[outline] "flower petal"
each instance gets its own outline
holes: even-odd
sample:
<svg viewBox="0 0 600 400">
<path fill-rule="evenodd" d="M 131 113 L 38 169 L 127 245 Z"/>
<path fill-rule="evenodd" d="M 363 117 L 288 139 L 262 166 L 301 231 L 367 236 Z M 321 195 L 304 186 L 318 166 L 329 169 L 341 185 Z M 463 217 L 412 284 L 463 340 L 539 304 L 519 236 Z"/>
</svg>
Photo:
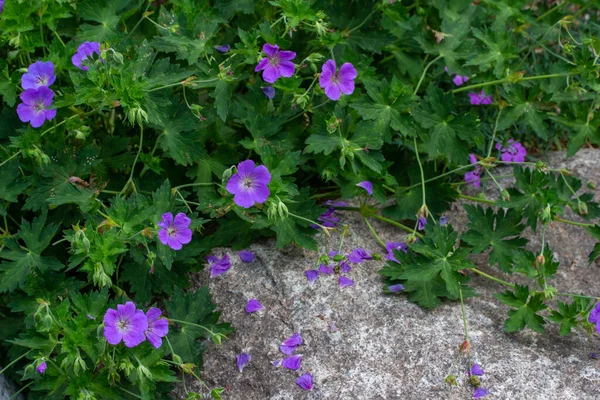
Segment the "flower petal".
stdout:
<svg viewBox="0 0 600 400">
<path fill-rule="evenodd" d="M 266 184 L 270 183 L 271 179 L 271 175 L 267 167 L 263 165 L 259 165 L 253 170 L 252 174 L 255 182 L 263 183 Z"/>
<path fill-rule="evenodd" d="M 279 50 L 279 48 L 277 44 L 272 45 L 268 43 L 265 43 L 262 49 L 265 54 L 272 58 L 275 57 L 275 56 Z"/>
<path fill-rule="evenodd" d="M 302 389 L 310 391 L 313 387 L 313 378 L 311 374 L 309 373 L 305 373 L 296 380 L 296 384 L 302 388 Z"/>
<path fill-rule="evenodd" d="M 338 286 L 341 288 L 349 287 L 354 285 L 354 281 L 351 279 L 344 276 L 340 276 L 338 280 Z"/>
<path fill-rule="evenodd" d="M 267 58 L 262 58 L 264 59 L 261 59 L 255 68 L 255 72 L 258 72 L 263 70 L 269 65 L 269 61 L 271 61 Z"/>
<path fill-rule="evenodd" d="M 286 77 L 287 78 L 293 76 L 295 71 L 295 64 L 289 61 L 281 61 L 279 65 L 279 71 L 282 77 Z"/>
<path fill-rule="evenodd" d="M 286 358 L 282 360 L 282 366 L 288 369 L 292 370 L 296 370 L 300 369 L 301 365 L 302 356 L 298 355 L 294 355 Z"/>
<path fill-rule="evenodd" d="M 248 365 L 251 359 L 251 355 L 247 353 L 242 353 L 238 355 L 237 354 L 236 360 L 237 366 L 240 373 L 242 372 L 244 368 Z"/>
<path fill-rule="evenodd" d="M 328 98 L 335 101 L 339 100 L 341 96 L 341 92 L 340 89 L 337 84 L 333 83 L 332 83 L 323 88 L 325 92 L 325 93 Z"/>
<path fill-rule="evenodd" d="M 243 250 L 238 253 L 238 254 L 240 258 L 243 262 L 249 263 L 253 261 L 255 257 L 254 253 L 250 251 L 246 250 Z"/>
<path fill-rule="evenodd" d="M 355 185 L 358 187 L 360 187 L 366 190 L 369 195 L 372 195 L 373 193 L 373 186 L 372 182 L 368 181 L 364 181 L 357 184 Z"/>
<path fill-rule="evenodd" d="M 309 270 L 304 272 L 309 282 L 313 282 L 317 279 L 319 274 L 317 270 Z"/>
<path fill-rule="evenodd" d="M 283 61 L 289 61 L 295 58 L 296 57 L 296 53 L 292 51 L 285 51 L 285 50 L 279 52 L 279 59 Z"/>
<path fill-rule="evenodd" d="M 389 291 L 393 293 L 397 293 L 403 290 L 404 290 L 404 286 L 401 284 L 397 284 L 393 285 L 390 285 L 388 288 Z"/>
<path fill-rule="evenodd" d="M 262 76 L 265 81 L 269 83 L 275 83 L 276 81 L 280 76 L 280 69 L 273 66 L 274 65 L 268 64 L 264 70 Z"/>
<path fill-rule="evenodd" d="M 256 299 L 250 299 L 247 304 L 244 310 L 248 313 L 252 313 L 260 311 L 264 309 L 264 306 Z"/>
</svg>

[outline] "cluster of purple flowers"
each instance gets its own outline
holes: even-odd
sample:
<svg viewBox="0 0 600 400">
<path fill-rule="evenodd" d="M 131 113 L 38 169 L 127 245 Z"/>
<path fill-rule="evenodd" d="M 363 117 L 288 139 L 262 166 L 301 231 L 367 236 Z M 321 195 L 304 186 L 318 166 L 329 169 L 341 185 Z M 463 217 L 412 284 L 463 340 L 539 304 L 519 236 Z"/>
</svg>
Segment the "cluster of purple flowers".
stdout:
<svg viewBox="0 0 600 400">
<path fill-rule="evenodd" d="M 28 71 L 22 76 L 21 85 L 24 90 L 20 95 L 21 102 L 17 107 L 17 112 L 19 119 L 23 122 L 29 122 L 33 128 L 40 128 L 46 120 L 52 120 L 56 115 L 56 109 L 48 109 L 52 104 L 54 93 L 49 87 L 55 82 L 56 78 L 54 74 L 54 64 L 50 62 L 37 61 L 28 67 Z"/>
<path fill-rule="evenodd" d="M 204 257 L 208 262 L 210 270 L 210 278 L 213 278 L 223 274 L 229 270 L 232 265 L 228 254 L 226 254 L 221 257 L 211 255 Z M 255 257 L 254 253 L 247 250 L 243 250 L 238 253 L 238 255 L 241 261 L 245 263 L 249 263 L 253 261 Z"/>
<path fill-rule="evenodd" d="M 108 309 L 104 316 L 104 335 L 108 343 L 112 345 L 118 345 L 122 340 L 127 348 L 135 347 L 143 342 L 147 339 L 154 348 L 159 348 L 162 344 L 162 338 L 168 334 L 168 320 L 165 318 L 161 318 L 162 312 L 160 309 L 152 307 L 145 313 L 141 310 L 137 309 L 133 302 L 125 302 L 127 303 L 117 305 L 117 309 Z"/>
<path fill-rule="evenodd" d="M 83 42 L 78 48 L 76 53 L 72 57 L 72 61 L 73 65 L 80 69 L 87 72 L 89 68 L 82 62 L 92 59 L 93 54 L 97 54 L 102 61 L 100 49 L 100 43 L 96 42 Z"/>
<path fill-rule="evenodd" d="M 325 62 L 322 67 L 322 71 L 319 78 L 319 84 L 328 98 L 335 101 L 339 100 L 342 94 L 346 95 L 350 95 L 354 92 L 355 86 L 354 81 L 357 76 L 357 72 L 354 66 L 350 63 L 343 63 L 338 72 L 335 61 L 331 59 Z M 285 50 L 280 50 L 278 45 L 266 43 L 261 50 L 267 55 L 260 60 L 255 68 L 255 72 L 262 71 L 262 76 L 264 81 L 271 84 L 275 83 L 280 77 L 286 78 L 293 77 L 295 70 L 295 66 L 292 61 L 296 56 L 296 52 Z M 275 90 L 271 85 L 262 89 L 264 93 L 270 100 L 275 96 Z"/>
<path fill-rule="evenodd" d="M 343 254 L 336 251 L 331 252 L 321 260 L 327 263 L 320 263 L 319 268 L 305 271 L 305 276 L 309 282 L 313 282 L 317 280 L 320 274 L 327 275 L 332 275 L 335 269 L 339 270 L 340 274 L 347 274 L 351 272 L 351 265 L 348 263 L 361 263 L 367 260 L 372 260 L 373 256 L 371 252 L 362 248 L 358 248 L 347 254 Z M 350 278 L 343 275 L 338 276 L 338 285 L 340 289 L 354 285 L 354 281 Z"/>
<path fill-rule="evenodd" d="M 239 206 L 245 208 L 250 208 L 256 203 L 260 204 L 265 203 L 271 193 L 268 186 L 271 180 L 271 176 L 266 166 L 262 165 L 256 166 L 253 160 L 247 160 L 238 164 L 237 169 L 237 173 L 230 177 L 226 185 L 226 189 L 229 193 L 234 195 L 234 202 Z"/>
<path fill-rule="evenodd" d="M 494 147 L 501 152 L 500 158 L 503 162 L 524 162 L 527 152 L 520 142 L 509 139 L 506 145 L 498 143 Z M 483 167 L 477 164 L 478 162 L 475 154 L 469 154 L 470 164 L 476 165 L 474 170 L 466 173 L 464 177 L 465 182 L 473 187 L 480 188 L 481 182 L 481 175 L 483 172 Z"/>
<path fill-rule="evenodd" d="M 470 105 L 487 105 L 492 104 L 493 100 L 491 95 L 486 95 L 485 90 L 481 90 L 481 92 L 469 92 Z M 454 73 L 450 73 L 447 66 L 443 69 L 450 74 L 455 74 L 452 80 L 456 86 L 461 86 L 469 80 L 469 76 L 462 76 Z"/>
<path fill-rule="evenodd" d="M 334 202 L 329 199 L 325 204 L 329 206 L 327 211 L 321 214 L 317 219 L 320 225 L 312 224 L 311 227 L 315 229 L 321 229 L 321 225 L 323 227 L 332 228 L 336 227 L 340 220 L 339 217 L 335 216 L 335 207 L 343 207 L 347 206 L 347 202 L 339 201 Z"/>
</svg>

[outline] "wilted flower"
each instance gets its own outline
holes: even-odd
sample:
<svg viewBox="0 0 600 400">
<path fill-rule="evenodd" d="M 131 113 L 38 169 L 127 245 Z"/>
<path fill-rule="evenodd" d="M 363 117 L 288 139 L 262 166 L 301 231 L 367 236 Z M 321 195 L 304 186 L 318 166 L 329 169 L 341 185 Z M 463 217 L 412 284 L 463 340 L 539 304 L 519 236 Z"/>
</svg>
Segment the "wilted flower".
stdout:
<svg viewBox="0 0 600 400">
<path fill-rule="evenodd" d="M 313 387 L 313 378 L 311 374 L 309 373 L 305 373 L 296 380 L 296 384 L 302 388 L 302 389 L 310 391 Z"/>
<path fill-rule="evenodd" d="M 302 344 L 303 342 L 302 336 L 298 333 L 294 333 L 294 334 L 283 342 L 280 346 L 280 351 L 285 354 L 292 354 L 296 347 Z"/>
<path fill-rule="evenodd" d="M 348 257 L 348 261 L 354 263 L 361 263 L 366 260 L 370 260 L 373 258 L 371 252 L 362 248 L 357 248 L 350 253 Z"/>
<path fill-rule="evenodd" d="M 242 372 L 244 368 L 248 365 L 251 359 L 251 355 L 246 353 L 240 353 L 242 354 L 237 355 L 236 360 L 238 369 L 240 373 Z"/>
<path fill-rule="evenodd" d="M 300 369 L 302 356 L 298 355 L 294 355 L 283 359 L 281 363 L 282 366 L 288 369 L 292 370 L 296 370 Z"/>
<path fill-rule="evenodd" d="M 47 364 L 44 360 L 36 369 L 36 372 L 37 370 L 38 374 L 42 374 L 46 371 L 47 367 Z M 1 6 L 0 8 L 1 10 Z"/>
<path fill-rule="evenodd" d="M 424 228 L 427 223 L 427 221 L 425 217 L 418 217 L 417 224 L 417 229 L 421 231 L 425 229 Z"/>
<path fill-rule="evenodd" d="M 253 252 L 247 250 L 243 250 L 238 253 L 238 254 L 240 258 L 243 262 L 249 263 L 253 261 L 255 256 Z"/>
<path fill-rule="evenodd" d="M 267 98 L 272 99 L 275 97 L 275 89 L 272 87 L 274 86 L 267 86 L 261 88 L 263 92 Z"/>
<path fill-rule="evenodd" d="M 318 278 L 319 272 L 316 270 L 309 270 L 304 272 L 309 282 L 313 282 Z"/>
<path fill-rule="evenodd" d="M 224 44 L 226 45 L 219 45 L 215 46 L 215 49 L 220 52 L 223 53 L 227 53 L 230 49 L 230 45 L 228 44 Z"/>
<path fill-rule="evenodd" d="M 395 250 L 399 251 L 401 250 L 405 252 L 406 253 L 408 248 L 406 244 L 399 242 L 388 242 L 385 247 L 388 253 L 386 256 L 387 259 L 393 261 L 397 263 L 399 263 L 399 261 L 395 258 L 394 251 Z"/>
<path fill-rule="evenodd" d="M 50 62 L 37 61 L 28 67 L 28 72 L 22 75 L 21 82 L 22 89 L 38 89 L 41 87 L 46 87 L 50 86 L 55 82 L 56 78 L 54 74 L 54 64 Z"/>
<path fill-rule="evenodd" d="M 388 288 L 389 291 L 393 293 L 397 293 L 403 290 L 404 290 L 404 288 L 403 284 L 393 284 L 395 285 L 390 285 Z"/>
<path fill-rule="evenodd" d="M 328 266 L 324 264 L 320 264 L 318 271 L 319 272 L 323 274 L 333 274 L 333 267 Z"/>
<path fill-rule="evenodd" d="M 335 216 L 334 217 L 335 208 L 333 207 L 329 207 L 327 211 L 319 216 L 317 219 L 318 220 L 321 226 L 328 227 L 335 227 L 338 222 L 339 222 L 339 218 Z M 310 226 L 315 229 L 322 229 L 319 225 L 313 224 Z"/>
<path fill-rule="evenodd" d="M 268 56 L 260 60 L 254 72 L 263 71 L 262 75 L 264 80 L 269 83 L 273 83 L 280 77 L 292 77 L 295 71 L 295 65 L 291 61 L 296 57 L 296 53 L 291 51 L 280 51 L 278 45 L 273 45 L 266 43 L 263 47 L 263 52 Z"/>
<path fill-rule="evenodd" d="M 88 71 L 88 66 L 81 64 L 85 61 L 91 59 L 95 52 L 100 57 L 100 43 L 96 42 L 83 42 L 78 48 L 76 53 L 72 57 L 72 63 L 78 68 L 84 71 Z"/>
<path fill-rule="evenodd" d="M 183 244 L 187 244 L 191 242 L 192 236 L 192 232 L 189 228 L 192 220 L 183 213 L 178 213 L 173 220 L 173 213 L 169 212 L 162 215 L 162 220 L 156 224 L 161 228 L 158 232 L 158 237 L 162 244 L 167 245 L 174 250 L 180 250 Z"/>
<path fill-rule="evenodd" d="M 468 375 L 471 376 L 471 375 L 480 376 L 484 375 L 484 370 L 477 364 L 473 364 Z"/>
<path fill-rule="evenodd" d="M 134 302 L 126 302 L 125 305 L 119 304 L 116 309 L 108 309 L 104 317 L 104 335 L 108 343 L 112 345 L 116 345 L 123 341 L 127 347 L 131 348 L 137 346 L 145 340 L 145 333 L 148 328 L 148 319 L 142 310 L 137 310 Z"/>
<path fill-rule="evenodd" d="M 470 101 L 471 105 L 488 105 L 492 103 L 492 95 L 486 96 L 484 89 L 479 93 L 475 93 L 473 92 L 469 93 Z"/>
<path fill-rule="evenodd" d="M 169 328 L 168 325 L 168 320 L 165 318 L 160 318 L 163 312 L 158 308 L 153 307 L 148 310 L 146 314 L 148 325 L 145 335 L 147 339 L 153 347 L 158 349 L 162 344 L 162 337 L 165 337 L 168 333 Z"/>
<path fill-rule="evenodd" d="M 205 259 L 209 262 L 210 270 L 210 278 L 213 278 L 222 274 L 231 268 L 231 263 L 227 254 L 226 254 L 221 258 L 214 256 L 206 256 Z"/>
<path fill-rule="evenodd" d="M 247 160 L 238 164 L 238 172 L 232 176 L 226 184 L 226 188 L 228 192 L 234 195 L 234 202 L 239 206 L 245 208 L 250 208 L 256 203 L 262 204 L 269 198 L 270 191 L 267 185 L 271 180 L 271 176 L 266 166 L 262 165 L 258 166 L 251 160 Z"/>
<path fill-rule="evenodd" d="M 26 90 L 20 94 L 20 98 L 23 102 L 17 106 L 17 112 L 19 119 L 23 122 L 30 122 L 31 126 L 35 128 L 41 127 L 46 120 L 52 120 L 56 115 L 57 111 L 48 109 L 51 106 L 54 95 L 53 91 L 44 86 L 42 86 L 37 89 L 30 89 Z"/>
<path fill-rule="evenodd" d="M 502 161 L 509 162 L 524 162 L 527 152 L 525 148 L 520 143 L 513 140 L 514 139 L 509 139 L 506 146 L 502 146 L 499 142 L 495 146 L 496 149 L 501 151 L 501 157 Z"/>
<path fill-rule="evenodd" d="M 372 182 L 368 181 L 364 181 L 357 184 L 355 185 L 358 187 L 360 187 L 366 190 L 369 195 L 372 195 L 373 193 L 373 186 Z"/>
<path fill-rule="evenodd" d="M 351 270 L 351 266 L 349 265 L 347 261 L 343 260 L 342 260 L 339 265 L 342 273 L 349 273 Z"/>
<path fill-rule="evenodd" d="M 482 170 L 481 166 L 477 165 L 476 166 L 474 171 L 467 172 L 464 177 L 465 182 L 468 184 L 473 186 L 477 188 L 480 188 L 481 183 L 480 181 L 480 177 Z M 469 156 L 471 164 L 477 164 L 477 160 L 474 154 L 469 154 Z"/>
<path fill-rule="evenodd" d="M 482 398 L 488 395 L 489 394 L 488 390 L 485 389 L 480 387 L 475 390 L 472 397 L 475 399 Z"/>
<path fill-rule="evenodd" d="M 338 280 L 338 284 L 339 288 L 343 288 L 347 287 L 352 286 L 354 285 L 354 281 L 351 279 L 344 276 L 340 276 Z"/>
<path fill-rule="evenodd" d="M 264 309 L 264 306 L 256 299 L 250 299 L 247 304 L 244 310 L 248 313 L 252 313 L 260 311 Z"/>
<path fill-rule="evenodd" d="M 341 67 L 338 74 L 336 64 L 332 58 L 323 64 L 322 72 L 319 78 L 319 84 L 324 90 L 327 97 L 332 100 L 339 100 L 342 92 L 346 95 L 351 95 L 355 89 L 354 80 L 357 76 L 357 71 L 351 63 L 344 63 Z"/>
<path fill-rule="evenodd" d="M 439 224 L 440 226 L 444 226 L 447 225 L 448 221 L 448 217 L 444 216 L 441 216 L 439 219 Z"/>
</svg>

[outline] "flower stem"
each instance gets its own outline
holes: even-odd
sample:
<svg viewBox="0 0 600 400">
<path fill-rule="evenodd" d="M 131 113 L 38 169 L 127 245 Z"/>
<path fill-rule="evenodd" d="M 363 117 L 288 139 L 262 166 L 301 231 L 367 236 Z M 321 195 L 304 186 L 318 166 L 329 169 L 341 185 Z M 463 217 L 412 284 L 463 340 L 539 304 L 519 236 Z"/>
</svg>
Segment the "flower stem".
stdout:
<svg viewBox="0 0 600 400">
<path fill-rule="evenodd" d="M 495 138 L 496 136 L 499 119 L 500 116 L 502 111 L 502 108 L 499 108 L 499 111 L 496 118 L 494 127 L 492 139 L 491 138 L 490 144 L 487 155 L 487 158 L 489 158 L 493 149 Z"/>
<path fill-rule="evenodd" d="M 378 235 L 371 224 L 366 217 L 363 216 L 363 219 L 372 234 L 380 245 L 384 248 L 386 247 L 385 244 Z"/>
<path fill-rule="evenodd" d="M 172 87 L 174 87 L 182 85 L 186 83 L 189 84 L 204 83 L 208 83 L 213 82 L 219 80 L 219 79 L 220 78 L 216 77 L 211 79 L 201 81 L 201 80 L 192 81 L 184 80 L 183 81 L 167 85 L 162 86 L 157 88 L 146 90 L 146 92 L 151 92 L 160 90 Z"/>
<path fill-rule="evenodd" d="M 460 193 L 458 197 L 464 199 L 477 202 L 488 204 L 495 204 L 495 201 L 486 199 L 482 199 L 477 197 L 475 197 L 461 194 Z"/>
<path fill-rule="evenodd" d="M 495 80 L 485 82 L 477 84 L 467 86 L 452 90 L 451 93 L 456 93 L 470 90 L 493 85 L 508 83 L 513 83 L 527 81 L 565 77 L 571 76 L 573 74 L 556 74 L 540 75 L 528 77 L 520 78 L 506 78 Z"/>
<path fill-rule="evenodd" d="M 1 163 L 0 162 L 0 167 L 2 166 L 14 158 L 20 155 L 21 154 L 21 150 L 20 150 L 14 154 L 7 159 Z"/>
<path fill-rule="evenodd" d="M 197 324 L 185 321 L 175 319 L 171 318 L 168 318 L 169 321 L 172 322 L 198 327 L 204 330 L 209 333 L 213 336 L 222 335 L 220 334 L 214 333 L 213 331 L 209 329 L 204 326 Z"/>
<path fill-rule="evenodd" d="M 423 235 L 417 232 L 412 228 L 409 227 L 398 222 L 379 215 L 372 215 L 372 217 L 379 220 L 390 224 L 400 228 L 410 233 L 415 235 L 416 237 L 423 238 Z"/>
<path fill-rule="evenodd" d="M 11 362 L 5 367 L 1 370 L 0 371 L 0 375 L 3 373 L 14 364 L 26 356 L 32 351 L 30 350 L 28 351 L 17 358 Z"/>
<path fill-rule="evenodd" d="M 139 396 L 134 393 L 131 392 L 125 389 L 121 386 L 117 386 L 119 389 L 128 394 L 138 399 L 142 399 L 143 398 Z"/>
<path fill-rule="evenodd" d="M 515 285 L 509 282 L 502 280 L 477 269 L 478 268 L 471 268 L 468 270 L 470 270 L 486 278 L 501 284 L 503 285 L 514 289 Z"/>
<path fill-rule="evenodd" d="M 360 24 L 353 28 L 348 31 L 348 35 L 349 35 L 353 32 L 361 28 L 371 17 L 377 10 L 377 7 L 374 7 L 370 13 L 367 16 Z"/>
<path fill-rule="evenodd" d="M 555 216 L 553 219 L 554 221 L 563 223 L 576 226 L 585 227 L 593 227 L 594 225 L 592 224 L 574 221 L 568 220 Z"/>
<path fill-rule="evenodd" d="M 421 176 L 422 196 L 422 206 L 426 208 L 426 191 L 424 173 L 418 150 L 417 144 L 416 137 L 413 138 L 413 143 L 415 148 L 415 152 L 420 171 Z"/>
<path fill-rule="evenodd" d="M 133 178 L 134 173 L 136 164 L 139 158 L 139 156 L 142 150 L 143 142 L 143 125 L 140 125 L 140 138 L 139 147 L 136 156 L 132 165 L 130 174 L 129 178 L 120 193 L 122 194 L 128 187 L 131 183 L 134 192 L 138 192 L 137 191 Z"/>
<path fill-rule="evenodd" d="M 428 183 L 449 175 L 451 175 L 459 171 L 470 168 L 475 164 L 468 164 L 470 165 L 465 165 L 444 173 L 428 179 L 424 181 L 424 183 Z M 396 195 L 397 194 L 405 192 L 422 185 L 422 183 L 417 183 L 407 187 L 402 187 L 395 191 Z"/>
<path fill-rule="evenodd" d="M 421 76 L 415 89 L 413 94 L 416 95 L 423 81 L 427 71 L 435 62 L 441 58 L 442 58 L 442 55 L 438 55 L 438 56 L 429 62 L 425 67 Z"/>
<path fill-rule="evenodd" d="M 21 388 L 10 397 L 7 399 L 10 400 L 16 399 L 19 394 L 20 393 L 30 386 L 34 383 L 35 383 L 35 381 L 31 381 L 26 385 Z"/>
<path fill-rule="evenodd" d="M 212 181 L 211 183 L 197 183 L 185 184 L 177 186 L 172 189 L 174 189 L 178 190 L 183 188 L 190 187 L 203 186 L 208 187 L 213 186 L 213 185 Z"/>
</svg>

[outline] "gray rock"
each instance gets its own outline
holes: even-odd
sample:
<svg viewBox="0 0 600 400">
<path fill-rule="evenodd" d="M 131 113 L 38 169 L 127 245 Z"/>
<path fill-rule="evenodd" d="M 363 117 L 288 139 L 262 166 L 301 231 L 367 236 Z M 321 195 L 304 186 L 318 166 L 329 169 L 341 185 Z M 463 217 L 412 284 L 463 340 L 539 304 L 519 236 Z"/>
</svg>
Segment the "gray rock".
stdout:
<svg viewBox="0 0 600 400">
<path fill-rule="evenodd" d="M 303 271 L 314 268 L 319 254 L 298 248 L 276 249 L 273 240 L 251 246 L 257 257 L 251 264 L 242 263 L 232 250 L 222 249 L 217 255 L 228 251 L 234 264 L 229 272 L 215 279 L 208 280 L 208 270 L 193 277 L 195 285 L 208 284 L 224 320 L 231 322 L 237 331 L 219 347 L 211 346 L 205 356 L 203 377 L 209 385 L 228 387 L 223 398 L 252 400 L 301 399 L 470 399 L 474 390 L 465 379 L 466 361 L 458 356 L 457 348 L 464 339 L 460 303 L 448 302 L 434 310 L 425 310 L 409 302 L 404 295 L 387 295 L 383 293 L 380 276 L 376 273 L 384 264 L 380 261 L 370 261 L 353 267 L 349 275 L 355 282 L 355 286 L 339 289 L 336 276 L 321 276 L 312 284 L 307 282 Z M 599 399 L 600 364 L 589 358 L 589 353 L 600 349 L 599 337 L 577 332 L 562 338 L 556 326 L 550 325 L 544 335 L 528 330 L 515 334 L 505 334 L 502 329 L 508 308 L 493 297 L 494 293 L 504 290 L 499 284 L 474 275 L 471 283 L 480 296 L 465 301 L 472 349 L 471 357 L 486 370 L 481 383 L 498 399 Z M 552 283 L 562 292 L 584 292 L 600 296 L 600 287 L 596 282 L 600 271 L 596 265 L 587 266 L 587 256 L 595 242 L 581 228 L 555 223 L 547 234 L 547 240 L 562 263 L 556 278 Z M 550 155 L 552 165 L 570 168 L 579 176 L 600 185 L 598 151 L 583 150 L 575 158 L 565 161 L 561 153 Z M 302 367 L 298 372 L 274 367 L 270 362 L 283 357 L 278 348 L 280 343 L 295 332 L 300 332 L 305 340 L 296 353 L 302 354 Z M 345 250 L 360 247 L 381 251 L 357 213 L 340 212 L 341 220 L 350 225 L 352 232 L 344 245 Z M 403 239 L 405 233 L 391 226 L 374 221 L 373 225 L 384 241 Z M 309 393 L 295 385 L 296 378 L 309 370 L 314 377 L 314 389 Z M 450 222 L 460 230 L 466 226 L 466 217 L 459 203 L 449 215 Z M 267 309 L 258 315 L 246 315 L 244 308 L 249 298 L 258 298 Z M 339 246 L 339 236 L 328 237 L 321 235 L 321 252 L 333 250 Z M 236 355 L 243 352 L 251 353 L 252 359 L 242 374 L 236 370 Z M 507 280 L 518 281 L 518 277 L 504 275 L 486 265 L 484 259 L 476 259 L 482 270 Z M 460 387 L 452 388 L 444 383 L 444 377 L 454 368 L 459 377 Z M 188 381 L 188 388 L 202 391 L 198 382 Z M 530 234 L 532 249 L 541 243 Z M 181 386 L 175 394 L 175 398 L 185 398 Z"/>
<path fill-rule="evenodd" d="M 0 400 L 6 400 L 10 398 L 18 391 L 18 389 L 15 384 L 7 379 L 3 373 L 0 377 Z M 20 393 L 11 399 L 18 400 L 24 400 Z M 0 370 L 2 370 L 2 365 L 0 365 Z"/>
</svg>

